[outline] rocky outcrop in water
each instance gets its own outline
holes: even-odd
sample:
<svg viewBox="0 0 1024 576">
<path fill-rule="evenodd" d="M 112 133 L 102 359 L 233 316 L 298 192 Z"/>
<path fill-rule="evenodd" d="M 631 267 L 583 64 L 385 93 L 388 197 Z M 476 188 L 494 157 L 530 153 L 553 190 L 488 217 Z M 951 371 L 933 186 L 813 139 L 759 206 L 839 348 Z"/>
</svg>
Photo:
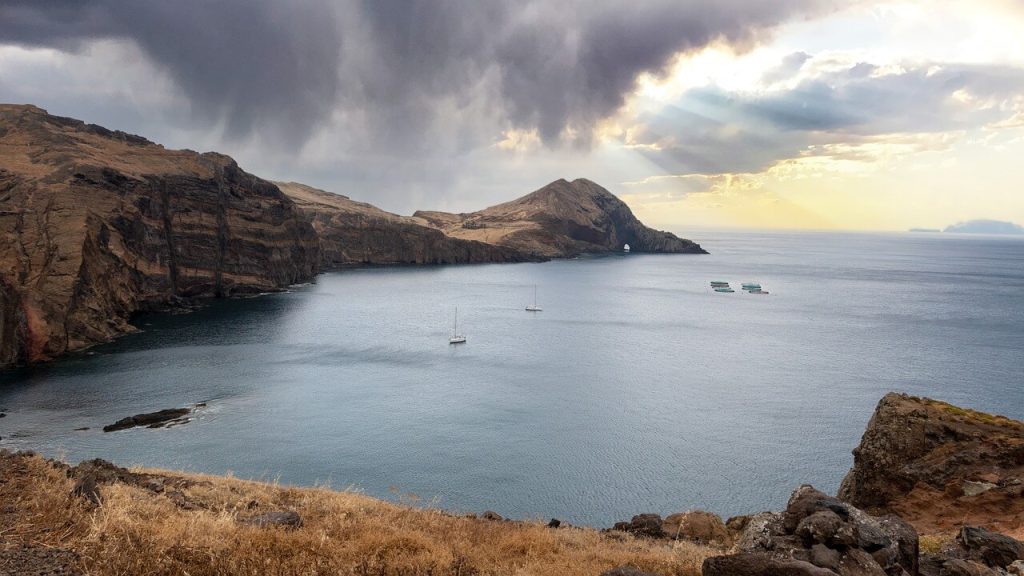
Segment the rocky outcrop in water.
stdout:
<svg viewBox="0 0 1024 576">
<path fill-rule="evenodd" d="M 0 366 L 44 360 L 133 331 L 128 319 L 135 312 L 170 307 L 192 298 L 226 296 L 275 290 L 312 279 L 318 269 L 319 257 L 316 233 L 277 186 L 242 171 L 231 158 L 218 154 L 168 150 L 145 139 L 54 115 L 32 106 L 0 105 Z"/>
<path fill-rule="evenodd" d="M 891 393 L 880 401 L 854 454 L 854 464 L 842 483 L 837 496 L 853 505 L 874 511 L 897 514 L 924 531 L 944 531 L 967 525 L 979 525 L 1001 530 L 1019 530 L 1024 524 L 1024 423 L 1003 417 L 961 408 L 939 401 Z"/>
<path fill-rule="evenodd" d="M 413 216 L 423 220 L 452 237 L 483 242 L 513 248 L 524 253 L 551 258 L 571 257 L 584 253 L 620 252 L 625 244 L 629 244 L 632 252 L 706 254 L 698 244 L 677 237 L 670 233 L 650 229 L 637 220 L 627 205 L 604 188 L 589 180 L 578 179 L 571 182 L 559 180 L 519 199 L 469 214 L 419 211 Z"/>
<path fill-rule="evenodd" d="M 182 423 L 187 421 L 186 416 L 193 411 L 189 408 L 174 408 L 160 410 L 155 412 L 138 414 L 121 419 L 114 423 L 103 427 L 103 432 L 110 432 L 128 429 L 136 427 L 145 426 L 151 428 L 157 428 L 166 426 L 173 423 Z"/>
<path fill-rule="evenodd" d="M 503 263 L 544 260 L 513 248 L 472 240 L 451 237 L 420 219 L 396 215 L 362 202 L 293 182 L 277 182 L 278 187 L 293 200 L 316 231 L 320 240 L 321 264 L 325 269 L 356 265 L 423 264 Z"/>
</svg>

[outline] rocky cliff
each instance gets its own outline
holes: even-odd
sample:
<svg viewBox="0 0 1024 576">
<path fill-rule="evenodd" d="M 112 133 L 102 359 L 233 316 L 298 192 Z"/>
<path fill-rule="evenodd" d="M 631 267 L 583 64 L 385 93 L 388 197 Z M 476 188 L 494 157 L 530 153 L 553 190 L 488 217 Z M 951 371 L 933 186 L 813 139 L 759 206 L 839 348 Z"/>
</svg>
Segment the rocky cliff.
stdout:
<svg viewBox="0 0 1024 576">
<path fill-rule="evenodd" d="M 621 251 L 624 244 L 629 244 L 633 252 L 706 254 L 697 243 L 645 227 L 632 213 L 628 206 L 604 188 L 589 180 L 578 179 L 571 182 L 559 180 L 521 198 L 480 211 L 466 214 L 420 211 L 413 215 L 453 237 L 509 247 L 528 254 L 546 257 L 571 257 L 579 254 Z"/>
<path fill-rule="evenodd" d="M 898 514 L 923 531 L 950 530 L 970 523 L 1018 534 L 1024 526 L 1024 423 L 955 406 L 934 400 L 890 393 L 880 401 L 854 454 L 854 464 L 842 483 L 838 497 L 855 505 L 872 511 Z"/>
<path fill-rule="evenodd" d="M 272 290 L 312 279 L 318 269 L 319 257 L 316 233 L 288 198 L 274 185 L 242 171 L 231 158 L 218 154 L 168 150 L 145 139 L 54 115 L 32 106 L 0 105 L 0 274 L 0 366 L 43 360 L 132 331 L 128 318 L 136 311 L 160 308 L 193 297 L 213 297 Z"/>
<path fill-rule="evenodd" d="M 325 268 L 367 264 L 442 264 L 537 261 L 542 258 L 505 246 L 449 236 L 421 219 L 396 215 L 362 202 L 293 182 L 277 182 L 278 187 L 293 200 L 316 231 L 320 240 L 321 262 Z"/>
<path fill-rule="evenodd" d="M 58 116 L 30 105 L 0 105 L 0 318 L 0 367 L 49 359 L 132 331 L 131 314 L 181 304 L 193 298 L 218 297 L 274 290 L 313 278 L 321 268 L 365 264 L 431 264 L 534 261 L 621 249 L 626 242 L 637 252 L 704 253 L 698 244 L 644 227 L 620 200 L 593 182 L 560 180 L 518 200 L 471 214 L 419 213 L 409 218 L 300 184 L 267 182 L 244 171 L 227 155 L 166 149 L 141 137 Z"/>
</svg>

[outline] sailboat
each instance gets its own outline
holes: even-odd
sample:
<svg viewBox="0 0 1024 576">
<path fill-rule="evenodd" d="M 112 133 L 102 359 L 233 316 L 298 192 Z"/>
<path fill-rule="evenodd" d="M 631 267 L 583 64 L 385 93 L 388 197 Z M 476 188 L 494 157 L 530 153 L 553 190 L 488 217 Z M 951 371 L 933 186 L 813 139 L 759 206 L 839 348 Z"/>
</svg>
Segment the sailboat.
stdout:
<svg viewBox="0 0 1024 576">
<path fill-rule="evenodd" d="M 458 334 L 457 315 L 457 308 L 456 306 L 452 331 L 449 340 L 449 344 L 457 344 L 466 342 L 466 336 Z"/>
<path fill-rule="evenodd" d="M 537 287 L 535 284 L 534 289 L 534 301 L 532 305 L 527 305 L 525 309 L 526 311 L 537 312 L 542 311 L 542 309 L 537 303 Z"/>
</svg>

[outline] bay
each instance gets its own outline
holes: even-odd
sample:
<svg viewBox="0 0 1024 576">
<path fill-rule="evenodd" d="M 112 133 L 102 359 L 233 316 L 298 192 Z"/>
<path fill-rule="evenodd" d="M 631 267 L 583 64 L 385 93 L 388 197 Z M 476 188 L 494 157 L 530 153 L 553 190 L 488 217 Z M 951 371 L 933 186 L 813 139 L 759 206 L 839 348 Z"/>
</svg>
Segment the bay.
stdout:
<svg viewBox="0 0 1024 576">
<path fill-rule="evenodd" d="M 1012 238 L 944 235 L 726 231 L 702 230 L 695 237 L 711 256 L 639 255 L 596 257 L 532 264 L 360 269 L 323 274 L 313 284 L 258 298 L 214 302 L 192 314 L 140 316 L 141 332 L 50 364 L 0 374 L 0 448 L 31 449 L 73 462 L 98 456 L 121 464 L 173 468 L 300 484 L 355 488 L 374 496 L 473 513 L 489 509 L 514 518 L 549 518 L 603 527 L 641 512 L 671 513 L 700 507 L 726 516 L 782 507 L 792 489 L 804 482 L 833 493 L 852 462 L 851 454 L 880 396 L 894 389 L 1024 419 L 1024 241 Z M 130 414 L 206 402 L 187 426 L 102 433 L 101 427 Z M 760 282 L 770 295 L 714 293 L 711 281 Z M 452 347 L 447 341 L 456 305 L 467 344 Z M 536 284 L 543 312 L 526 312 Z"/>
</svg>

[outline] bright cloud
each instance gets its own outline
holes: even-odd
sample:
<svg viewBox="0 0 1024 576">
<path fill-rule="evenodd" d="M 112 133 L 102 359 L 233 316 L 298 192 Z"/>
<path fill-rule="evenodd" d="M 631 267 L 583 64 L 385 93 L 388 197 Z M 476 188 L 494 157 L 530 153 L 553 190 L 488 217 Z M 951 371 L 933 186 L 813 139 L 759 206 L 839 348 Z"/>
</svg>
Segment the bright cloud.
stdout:
<svg viewBox="0 0 1024 576">
<path fill-rule="evenodd" d="M 114 0 L 53 3 L 13 0 L 0 5 L 0 100 L 35 103 L 54 112 L 142 134 L 170 146 L 220 150 L 233 155 L 248 169 L 268 177 L 303 181 L 404 212 L 425 207 L 465 211 L 506 199 L 560 177 L 591 177 L 623 195 L 640 215 L 670 229 L 692 224 L 803 227 L 903 228 L 985 217 L 1024 221 L 1024 202 L 1015 190 L 1024 173 L 1017 159 L 1024 151 L 1024 8 L 1016 0 L 722 0 L 641 0 L 625 6 L 618 2 L 431 2 L 312 0 L 298 7 L 282 0 L 230 0 L 213 5 L 197 0 L 171 5 Z"/>
</svg>

